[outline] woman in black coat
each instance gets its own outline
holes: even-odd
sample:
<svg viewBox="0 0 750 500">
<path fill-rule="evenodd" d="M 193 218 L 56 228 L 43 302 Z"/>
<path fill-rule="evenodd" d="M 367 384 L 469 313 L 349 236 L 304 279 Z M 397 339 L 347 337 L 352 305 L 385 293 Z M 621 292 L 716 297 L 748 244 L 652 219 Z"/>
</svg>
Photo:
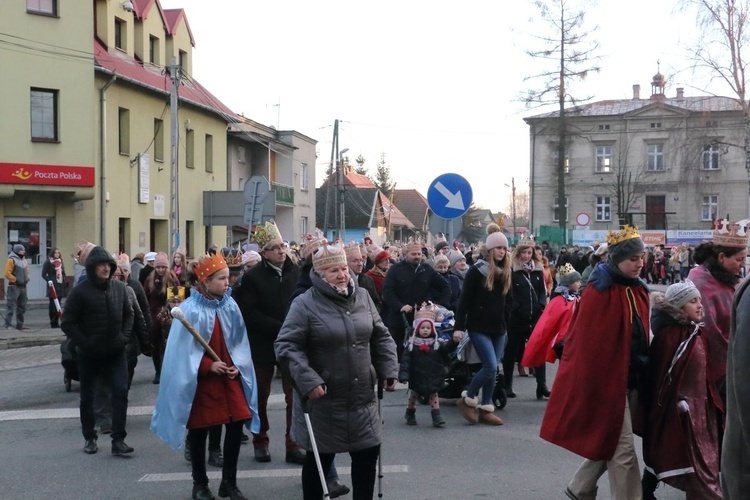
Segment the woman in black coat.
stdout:
<svg viewBox="0 0 750 500">
<path fill-rule="evenodd" d="M 547 301 L 542 262 L 537 260 L 534 251 L 534 242 L 530 240 L 521 240 L 512 254 L 512 295 L 513 299 L 508 330 L 508 343 L 503 360 L 503 366 L 506 388 L 506 393 L 509 398 L 516 397 L 513 388 L 513 370 L 515 363 L 521 359 L 524 346 L 543 311 Z M 537 386 L 536 395 L 538 400 L 547 397 L 550 393 L 546 385 L 546 365 L 535 367 Z"/>
<path fill-rule="evenodd" d="M 59 248 L 53 248 L 50 252 L 42 267 L 41 277 L 47 283 L 51 282 L 54 288 L 56 295 L 60 300 L 64 297 L 67 287 L 66 276 L 64 266 Z M 48 285 L 46 295 L 49 299 L 49 312 L 50 324 L 52 328 L 59 328 L 59 316 L 50 287 Z"/>
</svg>

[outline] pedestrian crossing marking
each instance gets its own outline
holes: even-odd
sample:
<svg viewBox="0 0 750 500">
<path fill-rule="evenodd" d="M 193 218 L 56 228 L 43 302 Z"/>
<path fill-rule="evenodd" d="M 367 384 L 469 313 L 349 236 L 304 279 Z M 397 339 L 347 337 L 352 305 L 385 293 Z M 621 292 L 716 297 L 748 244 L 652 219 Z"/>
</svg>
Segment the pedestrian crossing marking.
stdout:
<svg viewBox="0 0 750 500">
<path fill-rule="evenodd" d="M 237 470 L 237 479 L 266 478 L 293 477 L 299 477 L 301 473 L 301 468 L 286 468 L 282 469 L 250 470 Z M 178 481 L 192 481 L 192 476 L 190 472 L 184 473 L 165 473 L 147 474 L 140 478 L 138 482 L 155 482 Z M 383 474 L 396 473 L 409 473 L 408 465 L 383 465 Z M 222 474 L 220 471 L 208 471 L 207 475 L 209 479 L 213 479 L 220 480 Z M 339 474 L 351 474 L 351 467 L 337 467 Z"/>
</svg>

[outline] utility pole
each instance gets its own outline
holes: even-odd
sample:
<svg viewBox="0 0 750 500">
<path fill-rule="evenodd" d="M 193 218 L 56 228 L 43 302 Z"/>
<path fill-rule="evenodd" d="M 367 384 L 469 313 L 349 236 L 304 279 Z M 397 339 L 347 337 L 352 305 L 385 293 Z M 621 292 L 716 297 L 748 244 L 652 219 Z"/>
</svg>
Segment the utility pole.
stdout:
<svg viewBox="0 0 750 500">
<path fill-rule="evenodd" d="M 348 151 L 348 147 L 338 152 L 338 178 L 340 183 L 339 186 L 339 223 L 340 221 L 339 230 L 339 237 L 345 242 L 345 233 L 346 229 L 345 218 L 345 173 L 344 171 L 345 167 L 343 155 Z M 338 136 L 336 142 L 338 148 L 339 146 Z"/>
<path fill-rule="evenodd" d="M 169 231 L 170 236 L 169 245 L 170 256 L 174 253 L 180 244 L 179 219 L 179 193 L 178 170 L 178 148 L 179 140 L 178 117 L 178 89 L 180 82 L 181 67 L 179 65 L 176 58 L 172 58 L 171 63 L 167 69 L 170 75 L 171 82 L 170 103 L 171 130 L 170 165 L 170 198 Z"/>
</svg>

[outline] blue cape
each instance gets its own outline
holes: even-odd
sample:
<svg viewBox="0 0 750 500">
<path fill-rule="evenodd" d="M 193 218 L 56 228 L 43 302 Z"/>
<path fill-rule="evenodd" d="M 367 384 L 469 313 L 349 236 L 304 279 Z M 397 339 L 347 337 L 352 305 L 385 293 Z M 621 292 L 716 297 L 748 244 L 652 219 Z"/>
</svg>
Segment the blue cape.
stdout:
<svg viewBox="0 0 750 500">
<path fill-rule="evenodd" d="M 197 386 L 197 377 L 199 365 L 204 353 L 203 347 L 197 342 L 180 321 L 174 320 L 168 338 L 163 361 L 158 395 L 150 428 L 157 436 L 176 450 L 182 446 Z M 188 322 L 196 329 L 207 342 L 210 340 L 217 315 L 226 345 L 234 364 L 238 368 L 247 404 L 252 412 L 252 419 L 246 425 L 252 433 L 260 433 L 260 421 L 257 408 L 257 382 L 245 325 L 237 303 L 231 296 L 230 288 L 221 300 L 209 300 L 199 293 L 195 292 L 179 306 Z"/>
</svg>

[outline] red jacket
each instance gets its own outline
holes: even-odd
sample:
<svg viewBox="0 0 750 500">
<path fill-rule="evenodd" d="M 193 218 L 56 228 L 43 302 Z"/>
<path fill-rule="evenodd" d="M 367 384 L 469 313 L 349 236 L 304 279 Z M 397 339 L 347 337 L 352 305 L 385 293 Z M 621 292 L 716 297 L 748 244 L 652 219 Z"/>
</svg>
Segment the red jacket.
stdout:
<svg viewBox="0 0 750 500">
<path fill-rule="evenodd" d="M 251 419 L 252 415 L 246 401 L 240 379 L 230 379 L 224 375 L 215 374 L 210 371 L 213 361 L 209 355 L 204 354 L 198 369 L 198 381 L 193 403 L 187 425 L 187 429 L 210 427 L 236 421 L 241 421 Z M 217 315 L 209 345 L 224 363 L 230 366 L 234 366 L 224 341 L 220 323 Z"/>
<path fill-rule="evenodd" d="M 649 322 L 649 300 L 646 288 L 641 285 L 629 286 L 613 283 L 600 291 L 589 281 L 575 311 L 565 338 L 565 347 L 539 435 L 550 442 L 591 460 L 610 460 L 616 449 L 623 423 L 628 381 L 628 371 L 634 319 L 627 294 L 633 294 L 638 313 L 647 335 Z"/>
</svg>

